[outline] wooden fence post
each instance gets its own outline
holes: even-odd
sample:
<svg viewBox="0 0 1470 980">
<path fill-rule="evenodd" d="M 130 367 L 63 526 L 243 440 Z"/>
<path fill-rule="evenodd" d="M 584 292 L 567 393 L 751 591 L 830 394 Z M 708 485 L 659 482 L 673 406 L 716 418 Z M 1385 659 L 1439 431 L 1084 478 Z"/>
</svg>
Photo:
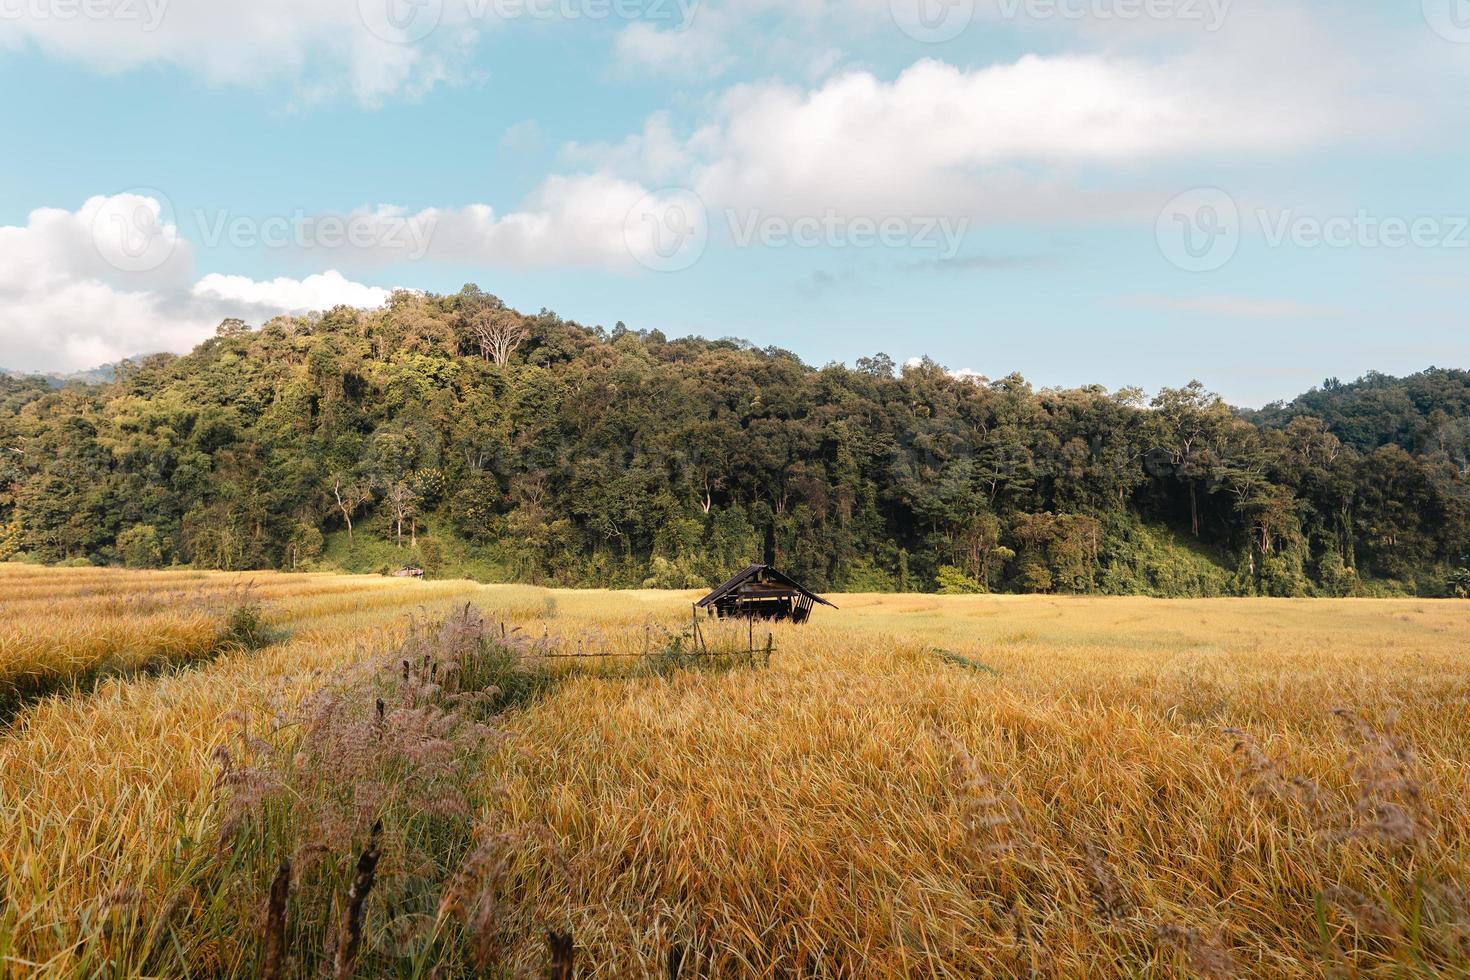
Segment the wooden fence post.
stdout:
<svg viewBox="0 0 1470 980">
<path fill-rule="evenodd" d="M 550 930 L 547 935 L 549 954 L 547 973 L 548 980 L 575 980 L 574 945 L 571 933 L 560 933 Z"/>
<path fill-rule="evenodd" d="M 268 906 L 264 950 L 264 961 L 261 974 L 262 980 L 279 980 L 284 975 L 286 918 L 290 886 L 291 864 L 288 858 L 280 864 L 271 888 Z"/>
</svg>

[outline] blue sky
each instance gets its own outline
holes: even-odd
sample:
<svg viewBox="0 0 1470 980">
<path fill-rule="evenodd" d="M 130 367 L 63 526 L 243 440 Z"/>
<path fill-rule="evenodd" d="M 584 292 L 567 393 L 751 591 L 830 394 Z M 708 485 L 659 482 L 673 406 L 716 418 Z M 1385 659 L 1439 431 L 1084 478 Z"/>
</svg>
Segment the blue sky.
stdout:
<svg viewBox="0 0 1470 980">
<path fill-rule="evenodd" d="M 341 302 L 371 307 L 395 287 L 451 292 L 471 280 L 527 311 L 547 307 L 585 323 L 746 338 L 791 349 L 815 364 L 883 351 L 900 361 L 922 355 L 994 378 L 1019 370 L 1038 385 L 1176 386 L 1196 377 L 1240 405 L 1288 397 L 1328 377 L 1470 364 L 1464 312 L 1469 298 L 1470 0 L 1325 3 L 1253 0 L 261 0 L 247 6 L 199 0 L 0 0 L 0 366 L 65 371 L 155 349 L 187 350 L 227 315 L 251 321 Z"/>
</svg>

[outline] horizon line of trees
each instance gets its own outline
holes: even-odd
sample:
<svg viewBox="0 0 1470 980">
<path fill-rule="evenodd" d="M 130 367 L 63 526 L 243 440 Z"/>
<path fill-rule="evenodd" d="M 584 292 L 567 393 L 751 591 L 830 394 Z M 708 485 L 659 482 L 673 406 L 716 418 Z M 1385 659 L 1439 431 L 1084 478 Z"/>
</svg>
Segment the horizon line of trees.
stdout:
<svg viewBox="0 0 1470 980">
<path fill-rule="evenodd" d="M 1017 374 L 996 380 L 953 376 L 931 360 L 899 368 L 886 354 L 814 369 L 780 348 L 577 325 L 546 311 L 526 316 L 472 285 L 449 297 L 400 293 L 381 311 L 345 309 L 272 320 L 256 331 L 233 319 L 191 354 L 123 363 L 110 383 L 53 388 L 40 379 L 0 378 L 0 557 L 150 567 L 173 563 L 228 569 L 312 567 L 366 548 L 361 531 L 422 563 L 473 565 L 503 579 L 564 585 L 698 587 L 718 581 L 745 561 L 770 559 L 815 589 L 1233 595 L 1470 594 L 1470 372 L 1434 369 L 1403 379 L 1374 374 L 1255 411 L 1235 411 L 1197 382 L 1146 396 L 1140 389 L 1035 389 Z"/>
</svg>

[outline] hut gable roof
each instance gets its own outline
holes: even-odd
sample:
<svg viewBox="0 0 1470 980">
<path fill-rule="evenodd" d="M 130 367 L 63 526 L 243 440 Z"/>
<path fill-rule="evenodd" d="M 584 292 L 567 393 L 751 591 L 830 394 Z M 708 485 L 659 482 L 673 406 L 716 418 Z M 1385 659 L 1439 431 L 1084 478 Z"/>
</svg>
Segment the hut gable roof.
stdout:
<svg viewBox="0 0 1470 980">
<path fill-rule="evenodd" d="M 812 600 L 835 609 L 835 605 L 812 592 L 788 576 L 768 565 L 762 564 L 752 564 L 715 589 L 695 605 L 701 608 L 706 607 L 739 590 L 749 583 L 783 586 Z"/>
</svg>

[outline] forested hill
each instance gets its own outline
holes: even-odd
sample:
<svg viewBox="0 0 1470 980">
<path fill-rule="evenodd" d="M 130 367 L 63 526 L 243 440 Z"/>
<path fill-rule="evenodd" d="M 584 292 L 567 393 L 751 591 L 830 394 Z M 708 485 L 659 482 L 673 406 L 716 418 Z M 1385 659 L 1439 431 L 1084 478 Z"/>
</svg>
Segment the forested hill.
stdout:
<svg viewBox="0 0 1470 980">
<path fill-rule="evenodd" d="M 1288 404 L 1272 404 L 1255 416 L 1262 425 L 1280 426 L 1301 415 L 1322 418 L 1329 430 L 1346 444 L 1364 453 L 1392 443 L 1417 453 L 1431 453 L 1441 449 L 1464 458 L 1465 431 L 1470 413 L 1470 371 L 1432 369 L 1406 378 L 1396 378 L 1374 372 L 1351 384 L 1332 379 Z"/>
<path fill-rule="evenodd" d="M 0 557 L 140 566 L 180 563 L 228 569 L 337 567 L 365 571 L 417 563 L 437 573 L 574 585 L 689 587 L 708 585 L 753 559 L 769 558 L 816 589 L 1105 592 L 1165 595 L 1451 593 L 1470 585 L 1470 403 L 1465 372 L 1432 371 L 1403 381 L 1373 376 L 1254 413 L 1235 413 L 1196 383 L 1149 397 L 1137 390 L 1035 390 L 1018 375 L 992 381 L 953 377 L 931 362 L 899 369 L 884 355 L 815 370 L 787 352 L 744 344 L 585 328 L 550 315 L 523 316 L 473 287 L 448 297 L 399 294 L 385 310 L 277 319 L 254 331 L 233 320 L 187 357 L 158 356 L 120 367 L 112 383 L 54 388 L 41 380 L 0 379 Z"/>
</svg>

